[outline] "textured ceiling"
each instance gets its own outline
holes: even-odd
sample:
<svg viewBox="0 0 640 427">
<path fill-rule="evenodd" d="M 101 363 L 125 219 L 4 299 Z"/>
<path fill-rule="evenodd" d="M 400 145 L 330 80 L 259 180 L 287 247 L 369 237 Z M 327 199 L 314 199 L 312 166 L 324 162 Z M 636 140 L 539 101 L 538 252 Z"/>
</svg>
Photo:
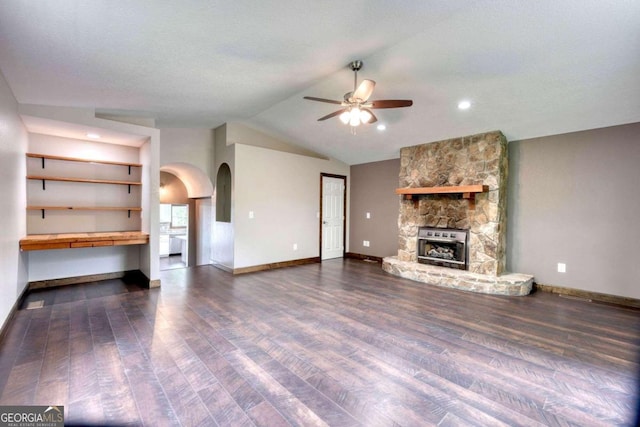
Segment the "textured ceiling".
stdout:
<svg viewBox="0 0 640 427">
<path fill-rule="evenodd" d="M 7 0 L 0 3 L 0 69 L 20 103 L 94 108 L 101 113 L 155 118 L 158 127 L 215 127 L 235 120 L 304 147 L 352 164 L 397 157 L 400 147 L 500 128 L 510 140 L 527 138 L 640 121 L 640 2 L 633 0 L 448 1 L 444 0 L 398 1 L 369 0 L 353 1 L 187 1 L 175 2 L 132 0 L 125 2 L 62 0 L 44 2 Z M 302 100 L 305 95 L 339 99 L 353 87 L 353 75 L 346 65 L 353 59 L 365 60 L 360 77 L 377 81 L 373 99 L 408 98 L 415 100 L 412 108 L 375 111 L 388 130 L 379 133 L 373 126 L 360 127 L 355 136 L 336 119 L 318 123 L 316 119 L 333 111 L 335 106 Z M 462 98 L 472 101 L 471 109 L 461 112 L 455 107 Z"/>
</svg>

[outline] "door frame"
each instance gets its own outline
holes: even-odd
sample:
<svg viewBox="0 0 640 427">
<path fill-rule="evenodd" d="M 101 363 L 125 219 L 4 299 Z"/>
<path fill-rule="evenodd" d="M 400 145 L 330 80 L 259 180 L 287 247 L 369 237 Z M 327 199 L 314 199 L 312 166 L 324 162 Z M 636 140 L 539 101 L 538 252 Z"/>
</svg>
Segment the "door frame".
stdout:
<svg viewBox="0 0 640 427">
<path fill-rule="evenodd" d="M 322 262 L 322 250 L 323 244 L 322 240 L 323 230 L 323 177 L 342 179 L 344 187 L 343 198 L 343 219 L 342 223 L 343 227 L 343 244 L 342 257 L 344 258 L 346 254 L 346 229 L 347 195 L 347 177 L 348 176 L 328 173 L 320 173 L 320 188 L 319 211 L 319 254 L 320 262 Z"/>
</svg>

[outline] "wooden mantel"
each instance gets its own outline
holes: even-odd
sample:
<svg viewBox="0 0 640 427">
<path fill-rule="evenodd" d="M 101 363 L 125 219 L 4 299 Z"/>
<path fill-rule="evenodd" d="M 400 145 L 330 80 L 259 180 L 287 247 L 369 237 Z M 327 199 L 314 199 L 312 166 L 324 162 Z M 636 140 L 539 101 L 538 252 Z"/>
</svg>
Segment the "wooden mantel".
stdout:
<svg viewBox="0 0 640 427">
<path fill-rule="evenodd" d="M 414 196 L 433 194 L 461 194 L 463 199 L 469 199 L 470 203 L 470 208 L 475 208 L 475 194 L 480 193 L 487 192 L 489 189 L 488 185 L 480 185 L 452 186 L 424 187 L 410 188 L 399 188 L 395 190 L 397 194 L 404 195 L 405 199 L 410 200 L 414 199 Z"/>
</svg>

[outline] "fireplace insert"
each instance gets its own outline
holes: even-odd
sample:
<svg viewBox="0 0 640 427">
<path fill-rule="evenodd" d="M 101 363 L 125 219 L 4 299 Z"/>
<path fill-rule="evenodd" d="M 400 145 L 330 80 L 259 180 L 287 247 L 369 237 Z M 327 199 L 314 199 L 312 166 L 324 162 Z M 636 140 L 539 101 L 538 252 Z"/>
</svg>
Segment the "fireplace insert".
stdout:
<svg viewBox="0 0 640 427">
<path fill-rule="evenodd" d="M 465 270 L 468 270 L 468 230 L 437 228 L 422 227 L 418 229 L 417 248 L 417 258 L 420 263 L 430 264 Z"/>
</svg>

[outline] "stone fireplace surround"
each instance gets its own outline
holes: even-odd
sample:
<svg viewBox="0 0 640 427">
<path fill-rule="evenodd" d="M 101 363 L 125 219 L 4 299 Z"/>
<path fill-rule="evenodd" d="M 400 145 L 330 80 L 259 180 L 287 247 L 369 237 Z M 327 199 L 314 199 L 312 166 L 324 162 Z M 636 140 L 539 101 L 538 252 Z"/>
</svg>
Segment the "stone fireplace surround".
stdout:
<svg viewBox="0 0 640 427">
<path fill-rule="evenodd" d="M 416 196 L 412 199 L 401 198 L 399 213 L 399 244 L 397 256 L 384 258 L 383 269 L 392 274 L 431 284 L 485 293 L 508 295 L 527 295 L 531 291 L 533 276 L 505 272 L 506 260 L 507 179 L 508 174 L 507 142 L 500 130 L 486 133 L 402 148 L 400 154 L 399 188 L 444 187 L 478 185 L 487 185 L 488 191 L 476 194 L 474 199 L 466 199 L 454 194 L 428 194 Z M 469 230 L 469 271 L 417 263 L 417 233 L 420 226 Z"/>
</svg>

